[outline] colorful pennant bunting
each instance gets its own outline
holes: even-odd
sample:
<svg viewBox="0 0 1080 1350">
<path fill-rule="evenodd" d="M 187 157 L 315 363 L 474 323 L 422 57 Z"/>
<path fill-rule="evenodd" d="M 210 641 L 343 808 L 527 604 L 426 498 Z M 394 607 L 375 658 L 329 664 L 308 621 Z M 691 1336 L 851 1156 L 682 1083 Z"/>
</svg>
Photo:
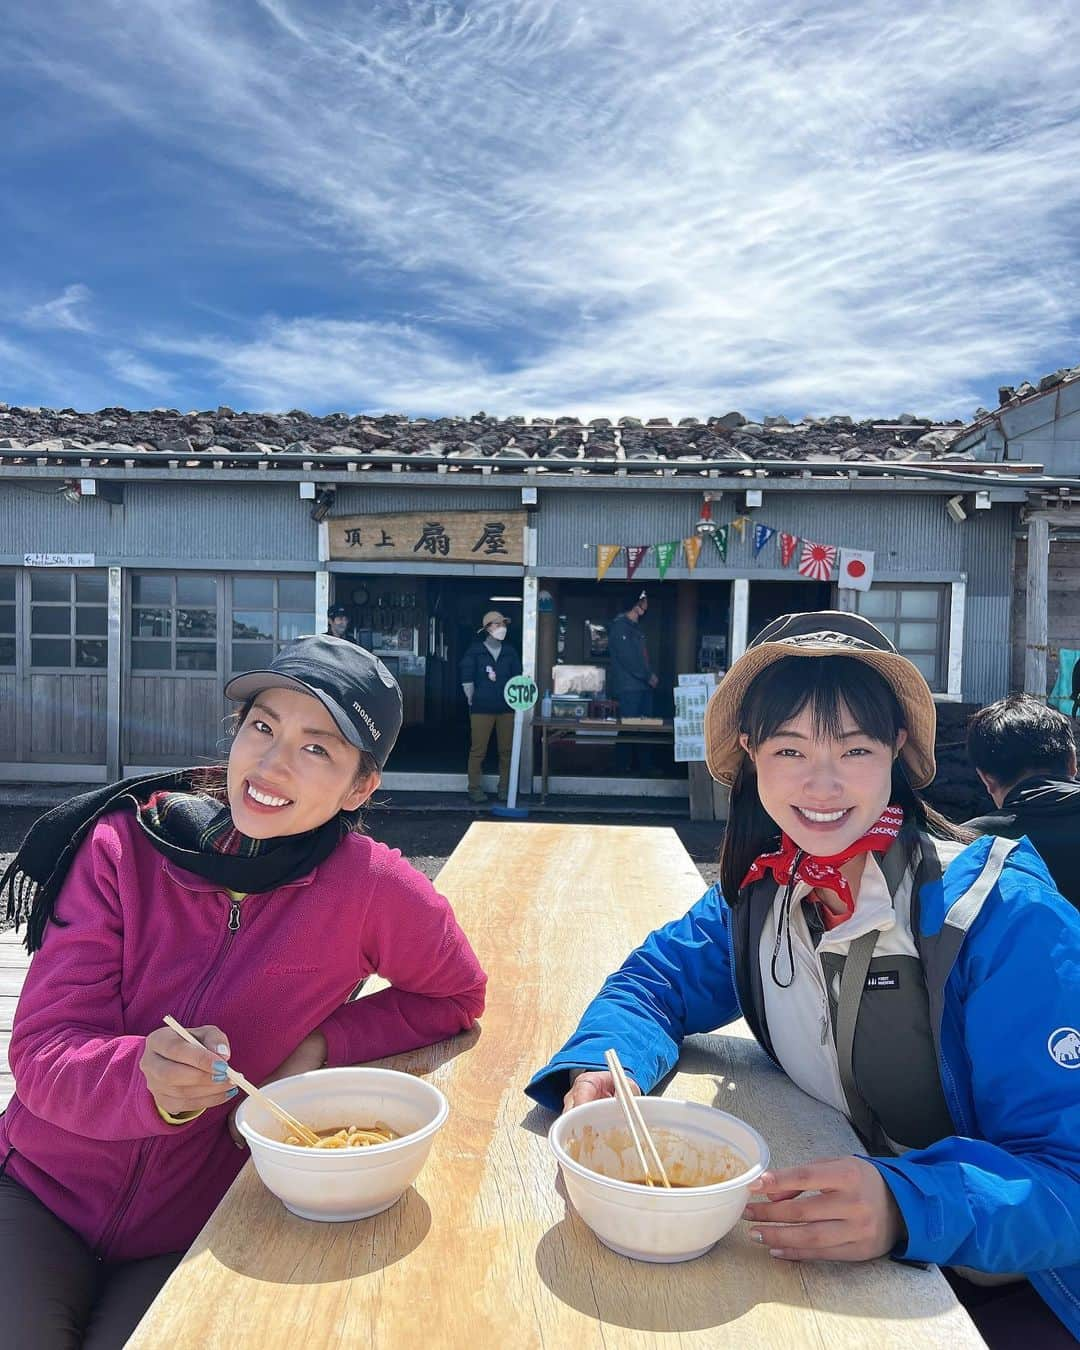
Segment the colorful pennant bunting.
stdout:
<svg viewBox="0 0 1080 1350">
<path fill-rule="evenodd" d="M 621 545 L 603 544 L 597 546 L 597 581 L 601 581 L 621 550 Z"/>
<path fill-rule="evenodd" d="M 729 535 L 729 527 L 725 525 L 716 527 L 711 536 L 719 554 L 722 562 L 726 563 Z"/>
<path fill-rule="evenodd" d="M 799 540 L 797 536 L 783 532 L 779 533 L 779 542 L 781 557 L 781 565 L 784 567 L 788 566 L 793 556 Z"/>
<path fill-rule="evenodd" d="M 660 580 L 663 580 L 667 571 L 674 559 L 679 547 L 679 540 L 661 543 L 655 546 L 656 562 Z"/>
<path fill-rule="evenodd" d="M 754 556 L 757 557 L 768 542 L 776 533 L 775 528 L 758 523 L 755 527 L 753 544 L 754 552 Z"/>
<path fill-rule="evenodd" d="M 649 549 L 649 545 L 626 545 L 627 560 L 626 565 L 626 580 L 631 580 L 634 574 L 643 561 Z"/>
<path fill-rule="evenodd" d="M 702 545 L 701 537 L 694 535 L 681 540 L 683 548 L 689 570 L 693 571 L 696 567 L 700 556 Z"/>
</svg>

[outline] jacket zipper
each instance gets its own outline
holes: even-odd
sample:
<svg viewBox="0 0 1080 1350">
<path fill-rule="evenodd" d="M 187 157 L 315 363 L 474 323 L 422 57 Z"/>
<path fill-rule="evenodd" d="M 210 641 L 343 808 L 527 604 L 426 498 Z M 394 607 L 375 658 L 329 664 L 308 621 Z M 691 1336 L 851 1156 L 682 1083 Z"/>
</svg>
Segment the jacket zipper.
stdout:
<svg viewBox="0 0 1080 1350">
<path fill-rule="evenodd" d="M 109 1227 L 97 1244 L 97 1255 L 106 1260 L 108 1247 L 114 1239 L 129 1209 L 145 1170 L 150 1153 L 161 1136 L 153 1136 L 140 1142 L 135 1165 L 127 1188 Z M 233 935 L 241 928 L 241 900 L 231 897 L 226 934 L 218 949 L 214 962 L 183 1010 L 182 1023 L 187 1025 L 194 1010 L 209 984 L 218 972 L 232 944 Z"/>
</svg>

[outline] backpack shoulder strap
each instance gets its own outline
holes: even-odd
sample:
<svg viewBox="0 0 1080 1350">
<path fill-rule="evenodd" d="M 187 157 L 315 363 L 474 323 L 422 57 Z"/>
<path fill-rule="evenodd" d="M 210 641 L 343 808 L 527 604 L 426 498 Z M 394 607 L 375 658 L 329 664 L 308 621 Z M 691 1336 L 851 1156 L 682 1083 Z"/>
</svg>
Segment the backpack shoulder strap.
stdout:
<svg viewBox="0 0 1080 1350">
<path fill-rule="evenodd" d="M 860 1137 L 868 1146 L 875 1135 L 876 1123 L 870 1108 L 857 1087 L 853 1067 L 853 1056 L 856 1026 L 867 976 L 880 933 L 878 929 L 873 929 L 853 941 L 850 945 L 841 976 L 836 1018 L 835 1040 L 839 1073 L 851 1121 Z"/>
<path fill-rule="evenodd" d="M 735 982 L 741 1012 L 755 1038 L 774 1062 L 778 1064 L 766 1021 L 760 962 L 760 948 L 763 929 L 776 898 L 776 882 L 766 877 L 741 891 L 737 903 L 731 907 L 732 938 Z"/>
<path fill-rule="evenodd" d="M 978 875 L 966 889 L 952 901 L 937 933 L 920 935 L 913 895 L 913 927 L 916 941 L 923 963 L 930 1008 L 931 1023 L 936 1049 L 940 1058 L 940 1036 L 944 1004 L 945 987 L 967 935 L 999 878 L 1006 861 L 1020 841 L 995 836 Z M 919 840 L 927 873 L 917 873 L 915 890 L 928 879 L 940 880 L 950 862 L 967 846 L 941 840 L 920 832 Z"/>
</svg>

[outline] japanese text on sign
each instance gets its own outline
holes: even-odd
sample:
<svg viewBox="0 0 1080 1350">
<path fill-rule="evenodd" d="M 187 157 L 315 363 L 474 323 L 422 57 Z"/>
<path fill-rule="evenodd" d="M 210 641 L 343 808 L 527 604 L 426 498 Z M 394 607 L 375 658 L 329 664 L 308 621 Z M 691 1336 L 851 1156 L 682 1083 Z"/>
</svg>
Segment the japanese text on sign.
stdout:
<svg viewBox="0 0 1080 1350">
<path fill-rule="evenodd" d="M 487 512 L 420 512 L 381 516 L 355 516 L 329 519 L 328 523 L 330 560 L 486 563 L 520 565 L 524 560 L 524 530 L 527 513 L 519 511 Z"/>
</svg>

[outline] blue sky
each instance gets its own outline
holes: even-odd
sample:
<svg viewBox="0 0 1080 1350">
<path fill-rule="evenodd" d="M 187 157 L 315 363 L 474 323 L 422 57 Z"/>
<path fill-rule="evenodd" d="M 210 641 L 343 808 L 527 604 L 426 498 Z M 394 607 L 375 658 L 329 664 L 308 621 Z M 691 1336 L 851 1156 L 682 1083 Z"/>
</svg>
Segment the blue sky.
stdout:
<svg viewBox="0 0 1080 1350">
<path fill-rule="evenodd" d="M 6 5 L 0 88 L 0 400 L 51 406 L 217 407 L 467 414 L 702 416 L 722 412 L 969 417 L 977 404 L 995 405 L 997 386 L 1080 362 L 1080 15 L 1073 0 L 979 0 L 831 3 L 698 0 L 208 0 L 47 0 Z"/>
</svg>

